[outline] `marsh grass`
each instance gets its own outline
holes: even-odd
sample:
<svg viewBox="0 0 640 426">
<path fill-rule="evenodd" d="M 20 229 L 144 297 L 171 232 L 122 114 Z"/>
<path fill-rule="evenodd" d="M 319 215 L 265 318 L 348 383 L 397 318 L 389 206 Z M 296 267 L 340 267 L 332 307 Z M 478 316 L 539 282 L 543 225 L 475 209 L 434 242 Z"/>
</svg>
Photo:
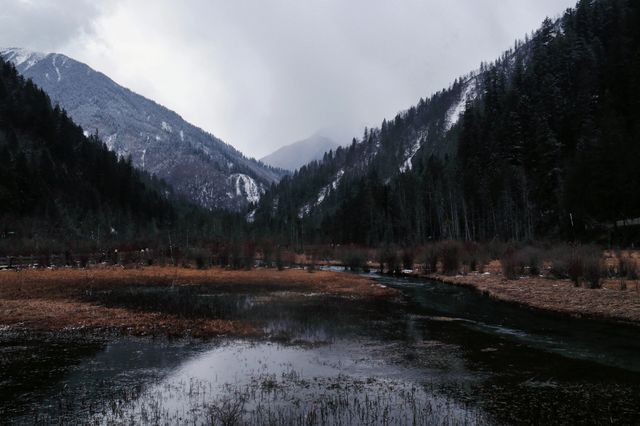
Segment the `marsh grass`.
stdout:
<svg viewBox="0 0 640 426">
<path fill-rule="evenodd" d="M 114 424 L 128 423 L 175 424 L 245 425 L 254 424 L 303 425 L 414 425 L 418 424 L 475 425 L 491 424 L 488 418 L 477 408 L 459 403 L 424 387 L 408 382 L 370 378 L 357 378 L 341 375 L 333 377 L 305 377 L 294 369 L 278 376 L 271 374 L 257 375 L 244 384 L 218 383 L 193 379 L 174 382 L 159 382 L 151 386 L 142 394 L 130 399 L 122 399 L 117 403 L 109 403 L 92 419 L 99 423 Z"/>
</svg>

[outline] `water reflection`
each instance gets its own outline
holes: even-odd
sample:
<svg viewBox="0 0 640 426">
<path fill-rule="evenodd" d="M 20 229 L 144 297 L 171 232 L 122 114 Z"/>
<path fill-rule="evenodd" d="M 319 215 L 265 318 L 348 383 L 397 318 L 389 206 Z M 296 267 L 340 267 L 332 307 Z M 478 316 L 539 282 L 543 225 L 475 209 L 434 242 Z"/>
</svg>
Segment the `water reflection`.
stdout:
<svg viewBox="0 0 640 426">
<path fill-rule="evenodd" d="M 381 283 L 401 289 L 404 295 L 393 301 L 272 291 L 259 294 L 215 293 L 203 287 L 181 289 L 172 308 L 178 314 L 191 302 L 202 315 L 249 319 L 264 327 L 267 338 L 252 340 L 174 340 L 142 338 L 96 338 L 75 334 L 50 336 L 50 349 L 25 357 L 38 343 L 42 336 L 17 336 L 0 339 L 3 365 L 36 372 L 32 377 L 12 369 L 2 371 L 3 392 L 0 409 L 4 419 L 14 423 L 79 423 L 90 419 L 96 423 L 232 424 L 237 422 L 291 424 L 394 424 L 609 423 L 631 423 L 640 413 L 640 381 L 638 373 L 638 330 L 587 321 L 577 321 L 526 310 L 498 302 L 462 287 L 382 277 Z M 162 289 L 131 289 L 123 294 L 99 294 L 97 302 L 153 310 L 171 303 Z"/>
</svg>

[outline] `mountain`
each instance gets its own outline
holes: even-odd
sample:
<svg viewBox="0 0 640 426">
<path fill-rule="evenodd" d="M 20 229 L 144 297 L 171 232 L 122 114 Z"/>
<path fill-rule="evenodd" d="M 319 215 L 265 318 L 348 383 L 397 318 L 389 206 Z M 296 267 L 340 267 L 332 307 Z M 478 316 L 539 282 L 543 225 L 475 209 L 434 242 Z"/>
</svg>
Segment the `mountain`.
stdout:
<svg viewBox="0 0 640 426">
<path fill-rule="evenodd" d="M 170 183 L 178 193 L 207 208 L 221 208 L 240 210 L 258 201 L 267 186 L 278 181 L 284 172 L 247 158 L 231 146 L 212 135 L 188 123 L 174 112 L 119 85 L 103 74 L 64 55 L 54 53 L 44 54 L 16 48 L 0 49 L 0 56 L 15 65 L 19 73 L 30 79 L 50 96 L 53 102 L 59 104 L 75 122 L 82 126 L 88 134 L 96 131 L 109 148 L 120 157 L 126 158 L 130 156 L 133 165 Z"/>
<path fill-rule="evenodd" d="M 264 157 L 259 161 L 277 168 L 293 171 L 310 162 L 323 159 L 324 154 L 339 147 L 338 143 L 327 137 L 319 135 L 315 135 L 311 137 L 283 147 Z"/>
<path fill-rule="evenodd" d="M 493 63 L 482 64 L 479 70 L 457 80 L 450 86 L 383 123 L 321 161 L 304 166 L 266 194 L 252 216 L 257 231 L 278 235 L 283 242 L 299 245 L 304 242 L 347 244 L 419 244 L 432 239 L 500 240 L 523 240 L 537 238 L 592 238 L 615 231 L 610 224 L 640 216 L 640 125 L 640 3 L 630 0 L 582 0 L 557 21 L 546 20 L 532 36 L 518 42 Z"/>
<path fill-rule="evenodd" d="M 83 239 L 96 241 L 119 233 L 122 237 L 135 238 L 143 229 L 151 232 L 174 221 L 176 212 L 169 198 L 170 189 L 160 181 L 134 169 L 129 161 L 118 157 L 94 136 L 85 136 L 81 127 L 77 126 L 60 107 L 53 107 L 47 95 L 30 81 L 20 77 L 13 66 L 0 59 L 0 240 L 1 246 L 14 252 L 20 252 L 22 242 L 32 239 L 39 250 L 51 250 L 50 238 L 62 237 L 67 241 Z"/>
</svg>

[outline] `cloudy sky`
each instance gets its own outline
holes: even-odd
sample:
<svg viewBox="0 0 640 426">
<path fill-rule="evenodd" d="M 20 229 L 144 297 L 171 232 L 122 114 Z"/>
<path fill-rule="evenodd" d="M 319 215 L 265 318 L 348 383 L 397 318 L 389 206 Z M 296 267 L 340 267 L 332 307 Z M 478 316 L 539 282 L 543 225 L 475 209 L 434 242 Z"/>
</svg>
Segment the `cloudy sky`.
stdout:
<svg viewBox="0 0 640 426">
<path fill-rule="evenodd" d="M 279 147 L 322 131 L 344 142 L 361 133 L 364 126 L 374 126 L 452 82 L 455 78 L 478 67 L 481 61 L 494 59 L 516 39 L 536 28 L 546 16 L 556 17 L 576 0 L 176 0 L 0 0 L 0 47 L 23 47 L 39 51 L 64 53 L 108 75 L 117 82 L 180 113 L 187 120 L 211 132 L 251 156 L 261 157 Z"/>
</svg>

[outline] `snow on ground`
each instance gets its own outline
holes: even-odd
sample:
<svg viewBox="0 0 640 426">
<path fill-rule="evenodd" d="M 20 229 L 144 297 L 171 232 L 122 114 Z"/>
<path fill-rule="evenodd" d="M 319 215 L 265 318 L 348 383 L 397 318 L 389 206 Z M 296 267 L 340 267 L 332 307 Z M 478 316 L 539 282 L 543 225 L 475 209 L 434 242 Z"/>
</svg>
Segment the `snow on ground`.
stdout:
<svg viewBox="0 0 640 426">
<path fill-rule="evenodd" d="M 232 174 L 229 178 L 232 183 L 235 187 L 236 196 L 246 198 L 247 201 L 251 203 L 257 203 L 260 199 L 262 193 L 261 189 L 254 179 L 247 175 L 239 173 L 235 174 Z"/>
<path fill-rule="evenodd" d="M 184 141 L 184 134 L 183 130 L 180 130 L 180 138 L 183 143 Z"/>
<path fill-rule="evenodd" d="M 465 83 L 465 87 L 458 102 L 452 106 L 446 114 L 445 123 L 445 131 L 449 130 L 458 122 L 465 111 L 467 102 L 476 98 L 477 94 L 477 77 L 473 76 Z"/>
</svg>

